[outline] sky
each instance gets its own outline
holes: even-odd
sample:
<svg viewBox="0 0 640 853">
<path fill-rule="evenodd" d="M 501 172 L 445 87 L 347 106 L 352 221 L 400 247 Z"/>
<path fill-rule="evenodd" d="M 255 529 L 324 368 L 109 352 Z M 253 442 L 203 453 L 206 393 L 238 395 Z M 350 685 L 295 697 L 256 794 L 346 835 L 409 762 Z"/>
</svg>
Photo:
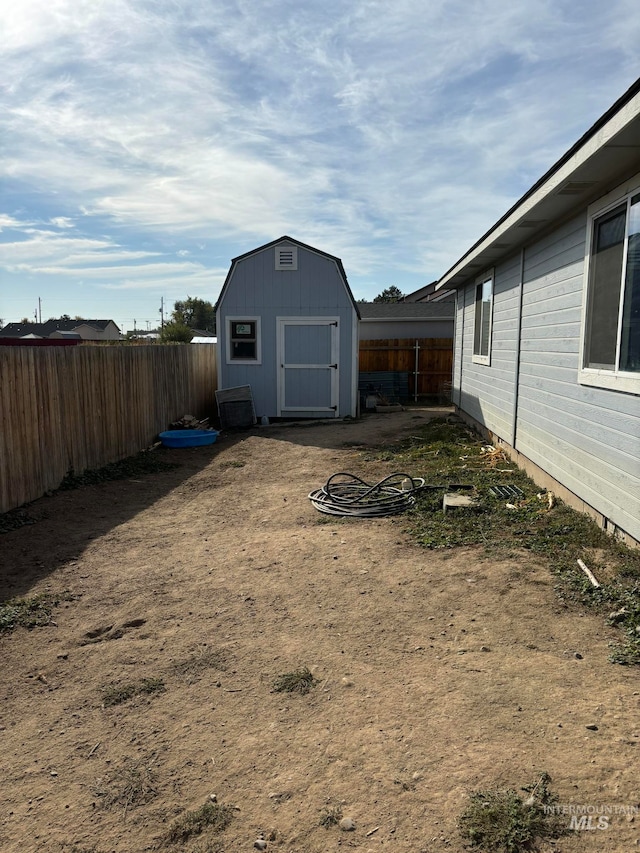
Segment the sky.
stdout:
<svg viewBox="0 0 640 853">
<path fill-rule="evenodd" d="M 114 320 L 122 330 L 156 328 L 162 306 L 167 319 L 175 302 L 189 296 L 215 302 L 233 258 L 286 234 L 342 259 L 355 299 L 371 299 L 393 284 L 406 294 L 441 276 L 639 77 L 640 16 L 635 0 L 388 0 L 65 0 L 0 0 L 0 317 L 6 322 L 65 315 Z"/>
</svg>

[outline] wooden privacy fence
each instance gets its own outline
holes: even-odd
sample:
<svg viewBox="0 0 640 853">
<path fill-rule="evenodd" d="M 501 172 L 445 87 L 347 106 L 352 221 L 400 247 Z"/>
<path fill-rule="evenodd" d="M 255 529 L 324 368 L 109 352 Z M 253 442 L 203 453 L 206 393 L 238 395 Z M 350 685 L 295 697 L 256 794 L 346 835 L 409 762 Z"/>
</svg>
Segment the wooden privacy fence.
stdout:
<svg viewBox="0 0 640 853">
<path fill-rule="evenodd" d="M 403 339 L 361 340 L 359 346 L 359 373 L 386 372 L 391 371 L 408 374 L 409 399 L 416 399 L 422 397 L 433 397 L 442 398 L 450 387 L 452 376 L 453 350 L 453 340 L 449 338 L 436 338 L 418 339 Z"/>
<path fill-rule="evenodd" d="M 215 412 L 216 368 L 216 347 L 202 345 L 144 346 L 83 346 L 73 347 L 0 347 L 0 513 L 19 506 L 57 487 L 71 468 L 77 472 L 98 468 L 136 453 L 150 445 L 160 431 L 186 413 L 201 417 Z"/>
</svg>

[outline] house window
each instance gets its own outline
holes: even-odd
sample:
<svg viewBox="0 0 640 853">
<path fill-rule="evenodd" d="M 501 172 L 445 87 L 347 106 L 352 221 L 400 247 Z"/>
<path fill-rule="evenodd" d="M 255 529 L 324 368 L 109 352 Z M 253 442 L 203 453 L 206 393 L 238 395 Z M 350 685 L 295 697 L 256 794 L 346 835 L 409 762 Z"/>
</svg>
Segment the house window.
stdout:
<svg viewBox="0 0 640 853">
<path fill-rule="evenodd" d="M 227 318 L 228 327 L 227 344 L 227 363 L 260 363 L 260 318 L 252 317 L 235 318 Z"/>
<path fill-rule="evenodd" d="M 635 190 L 612 207 L 590 219 L 590 251 L 586 273 L 587 296 L 582 368 L 580 379 L 582 383 L 638 392 L 640 388 L 640 193 Z"/>
<path fill-rule="evenodd" d="M 493 272 L 481 276 L 476 282 L 475 291 L 475 309 L 474 332 L 473 363 L 490 364 L 490 352 L 491 336 L 493 289 Z"/>
<path fill-rule="evenodd" d="M 275 270 L 297 270 L 297 247 L 293 246 L 278 246 L 275 250 Z"/>
</svg>

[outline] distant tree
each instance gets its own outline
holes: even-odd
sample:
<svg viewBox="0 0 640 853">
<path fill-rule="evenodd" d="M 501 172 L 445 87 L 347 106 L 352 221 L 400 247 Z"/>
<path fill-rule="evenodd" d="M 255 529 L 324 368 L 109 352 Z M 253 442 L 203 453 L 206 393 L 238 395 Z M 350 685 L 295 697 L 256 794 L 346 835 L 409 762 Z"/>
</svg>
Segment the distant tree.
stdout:
<svg viewBox="0 0 640 853">
<path fill-rule="evenodd" d="M 174 309 L 171 316 L 172 322 L 184 325 L 190 329 L 197 329 L 210 332 L 215 333 L 216 327 L 215 309 L 211 302 L 196 298 L 188 297 L 183 301 L 176 301 L 174 304 Z"/>
<path fill-rule="evenodd" d="M 21 325 L 22 324 L 29 324 L 32 322 L 30 318 L 24 317 L 20 320 Z"/>
<path fill-rule="evenodd" d="M 165 323 L 161 331 L 159 340 L 163 343 L 177 342 L 180 343 L 190 343 L 193 336 L 193 330 L 183 323 L 175 321 L 170 322 Z"/>
<path fill-rule="evenodd" d="M 375 297 L 373 301 L 377 303 L 393 303 L 398 302 L 404 299 L 405 294 L 403 294 L 397 286 L 390 286 L 382 291 L 379 295 Z"/>
</svg>

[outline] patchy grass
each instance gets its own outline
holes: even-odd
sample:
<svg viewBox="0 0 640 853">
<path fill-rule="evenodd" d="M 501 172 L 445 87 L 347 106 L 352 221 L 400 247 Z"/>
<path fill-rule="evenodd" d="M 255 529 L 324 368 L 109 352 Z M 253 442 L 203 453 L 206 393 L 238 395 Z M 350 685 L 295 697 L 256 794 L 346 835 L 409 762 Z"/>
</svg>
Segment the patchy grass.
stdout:
<svg viewBox="0 0 640 853">
<path fill-rule="evenodd" d="M 37 523 L 36 519 L 27 512 L 23 506 L 0 515 L 0 534 L 6 533 L 18 529 L 23 526 Z"/>
<path fill-rule="evenodd" d="M 304 695 L 309 693 L 312 688 L 318 683 L 310 671 L 307 667 L 302 667 L 292 672 L 286 673 L 279 676 L 273 681 L 273 692 L 295 692 Z"/>
<path fill-rule="evenodd" d="M 121 685 L 112 685 L 104 689 L 102 703 L 104 707 L 110 707 L 124 703 L 136 695 L 143 694 L 149 695 L 157 692 L 161 692 L 165 690 L 165 685 L 163 679 L 159 678 L 144 678 L 140 682 Z"/>
<path fill-rule="evenodd" d="M 207 841 L 197 844 L 190 848 L 189 853 L 225 853 L 225 845 L 219 840 L 212 841 Z"/>
<path fill-rule="evenodd" d="M 589 517 L 566 506 L 549 493 L 543 492 L 498 449 L 489 447 L 480 436 L 464 423 L 437 419 L 417 428 L 415 434 L 391 447 L 386 446 L 367 458 L 394 464 L 395 470 L 410 471 L 413 476 L 424 477 L 426 484 L 441 487 L 422 491 L 415 506 L 406 516 L 410 533 L 424 548 L 439 549 L 481 545 L 486 554 L 515 554 L 523 550 L 537 554 L 557 577 L 557 594 L 567 606 L 588 606 L 607 616 L 612 612 L 624 636 L 611 655 L 612 661 L 628 665 L 640 663 L 640 554 L 640 550 L 631 550 L 603 532 Z M 442 511 L 442 494 L 454 484 L 471 486 L 466 492 L 478 501 L 473 509 Z M 490 486 L 513 485 L 522 490 L 522 495 L 510 500 L 491 495 Z M 600 589 L 594 588 L 577 565 L 578 558 L 583 560 L 601 581 Z M 594 562 L 593 554 L 600 555 Z"/>
<path fill-rule="evenodd" d="M 186 812 L 172 823 L 168 833 L 168 840 L 172 843 L 184 843 L 193 836 L 201 834 L 206 828 L 216 832 L 223 832 L 231 822 L 234 811 L 233 807 L 217 803 L 206 803 L 198 809 Z"/>
<path fill-rule="evenodd" d="M 176 463 L 170 463 L 163 459 L 161 454 L 151 451 L 144 451 L 135 455 L 94 470 L 86 470 L 81 473 L 76 472 L 71 468 L 58 487 L 59 490 L 67 490 L 79 488 L 88 485 L 95 485 L 107 481 L 127 479 L 154 473 L 163 472 L 179 467 Z"/>
<path fill-rule="evenodd" d="M 229 460 L 220 462 L 220 467 L 224 469 L 229 468 L 240 468 L 245 467 L 246 463 L 244 461 L 236 460 Z"/>
<path fill-rule="evenodd" d="M 153 758 L 137 762 L 127 761 L 121 766 L 111 771 L 109 775 L 98 780 L 94 788 L 94 794 L 100 799 L 101 805 L 105 808 L 114 808 L 118 806 L 124 808 L 124 817 L 130 809 L 147 803 L 154 799 L 157 794 L 155 783 L 155 775 L 152 768 Z"/>
<path fill-rule="evenodd" d="M 46 626 L 52 624 L 52 617 L 53 609 L 63 601 L 70 601 L 74 598 L 68 591 L 59 594 L 45 593 L 39 594 L 29 598 L 16 598 L 0 604 L 0 633 L 8 633 L 19 627 L 30 629 Z"/>
<path fill-rule="evenodd" d="M 206 671 L 212 669 L 220 671 L 226 670 L 226 662 L 224 653 L 220 651 L 209 648 L 205 643 L 196 648 L 193 654 L 184 660 L 174 663 L 173 668 L 175 673 L 184 677 L 188 684 L 191 684 L 198 680 Z"/>
<path fill-rule="evenodd" d="M 337 806 L 329 810 L 326 810 L 321 816 L 318 824 L 326 829 L 328 829 L 333 826 L 338 825 L 343 816 L 341 808 Z"/>
<path fill-rule="evenodd" d="M 557 796 L 551 793 L 549 786 L 551 779 L 547 773 L 543 773 L 536 784 L 521 789 L 530 795 L 524 799 L 513 789 L 502 790 L 498 789 L 478 791 L 470 794 L 468 806 L 459 819 L 458 825 L 462 838 L 471 847 L 478 847 L 485 853 L 517 853 L 534 849 L 538 841 L 557 838 L 568 831 L 555 814 L 545 812 L 545 807 L 557 802 Z"/>
</svg>

